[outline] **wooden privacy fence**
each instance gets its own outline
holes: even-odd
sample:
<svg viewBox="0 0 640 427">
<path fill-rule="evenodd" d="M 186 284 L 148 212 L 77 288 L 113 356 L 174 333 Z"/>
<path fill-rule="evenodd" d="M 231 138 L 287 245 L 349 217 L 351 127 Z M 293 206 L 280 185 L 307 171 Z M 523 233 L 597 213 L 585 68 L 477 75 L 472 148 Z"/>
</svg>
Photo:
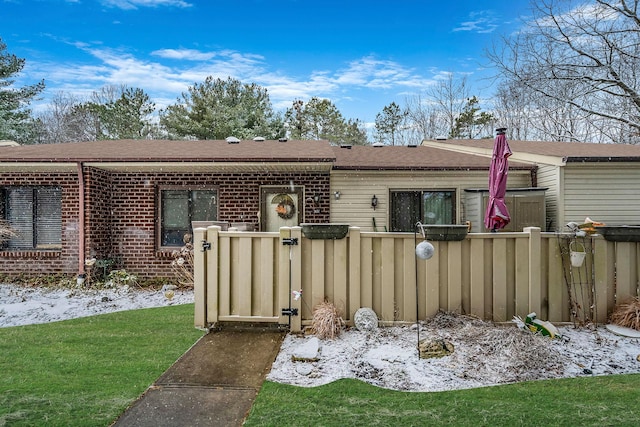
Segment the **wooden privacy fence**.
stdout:
<svg viewBox="0 0 640 427">
<path fill-rule="evenodd" d="M 411 233 L 363 232 L 352 226 L 346 238 L 335 240 L 306 239 L 300 227 L 282 228 L 279 233 L 223 231 L 217 226 L 194 229 L 195 326 L 203 329 L 224 322 L 266 322 L 289 326 L 291 331 L 299 331 L 312 321 L 313 308 L 325 300 L 334 303 L 347 322 L 351 324 L 355 313 L 361 307 L 371 307 L 383 323 L 413 322 L 433 316 L 440 310 L 463 313 L 498 322 L 510 321 L 514 315 L 523 316 L 535 311 L 539 318 L 554 322 L 605 323 L 616 303 L 638 295 L 640 243 L 609 242 L 598 236 L 578 238 L 567 234 L 541 233 L 539 228 L 532 227 L 516 233 L 471 233 L 463 241 L 435 241 L 435 255 L 427 261 L 415 258 L 415 244 L 423 239 Z M 569 257 L 574 242 L 583 244 L 586 252 L 584 264 L 579 267 L 572 266 Z"/>
</svg>

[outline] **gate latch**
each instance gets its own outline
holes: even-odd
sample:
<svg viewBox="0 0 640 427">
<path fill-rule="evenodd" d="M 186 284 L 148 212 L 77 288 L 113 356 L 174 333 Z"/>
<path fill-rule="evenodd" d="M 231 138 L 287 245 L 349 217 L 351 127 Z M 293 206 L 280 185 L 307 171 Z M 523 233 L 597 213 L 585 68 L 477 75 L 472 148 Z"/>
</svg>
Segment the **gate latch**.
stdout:
<svg viewBox="0 0 640 427">
<path fill-rule="evenodd" d="M 206 250 L 210 250 L 211 248 L 211 243 L 206 241 L 207 240 L 203 240 L 201 241 L 202 249 L 201 247 L 201 252 L 205 252 Z"/>
<path fill-rule="evenodd" d="M 282 239 L 282 244 L 285 245 L 293 246 L 298 245 L 298 238 L 284 238 L 286 239 Z"/>
<path fill-rule="evenodd" d="M 296 308 L 283 308 L 281 312 L 282 315 L 285 316 L 297 316 L 298 314 L 298 309 Z"/>
</svg>

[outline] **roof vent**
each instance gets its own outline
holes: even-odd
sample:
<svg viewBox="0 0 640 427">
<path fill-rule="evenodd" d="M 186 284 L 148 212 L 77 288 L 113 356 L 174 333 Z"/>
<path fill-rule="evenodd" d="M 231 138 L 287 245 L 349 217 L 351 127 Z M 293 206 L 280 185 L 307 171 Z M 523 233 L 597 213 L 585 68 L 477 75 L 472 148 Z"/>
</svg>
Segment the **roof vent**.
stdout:
<svg viewBox="0 0 640 427">
<path fill-rule="evenodd" d="M 442 140 L 447 140 L 447 137 L 445 136 L 440 135 L 442 136 L 438 136 L 434 139 L 441 141 Z"/>
<path fill-rule="evenodd" d="M 277 141 L 282 142 L 286 142 L 289 140 L 286 138 L 279 138 L 279 140 Z"/>
<path fill-rule="evenodd" d="M 253 138 L 254 141 L 258 141 L 260 142 L 265 141 L 265 138 L 263 137 L 258 136 Z"/>
<path fill-rule="evenodd" d="M 230 144 L 236 144 L 240 143 L 240 140 L 238 138 L 231 136 L 230 136 L 226 138 L 226 142 Z"/>
<path fill-rule="evenodd" d="M 415 143 L 409 143 L 407 146 L 408 147 L 415 148 L 419 145 Z"/>
<path fill-rule="evenodd" d="M 374 147 L 383 147 L 386 145 L 381 142 L 377 142 L 371 145 Z"/>
<path fill-rule="evenodd" d="M 352 147 L 352 145 L 350 144 L 340 144 L 340 148 L 351 149 Z"/>
</svg>

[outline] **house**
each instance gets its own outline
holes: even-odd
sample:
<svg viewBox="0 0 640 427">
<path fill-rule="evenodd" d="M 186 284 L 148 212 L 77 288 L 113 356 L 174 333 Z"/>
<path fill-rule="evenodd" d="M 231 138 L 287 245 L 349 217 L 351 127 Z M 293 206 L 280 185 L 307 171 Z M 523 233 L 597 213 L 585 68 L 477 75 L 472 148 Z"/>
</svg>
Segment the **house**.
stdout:
<svg viewBox="0 0 640 427">
<path fill-rule="evenodd" d="M 224 221 L 248 230 L 277 231 L 281 226 L 309 222 L 329 222 L 330 171 L 335 159 L 333 151 L 327 141 L 174 141 L 120 140 L 61 144 L 0 147 L 0 215 L 19 233 L 19 237 L 9 240 L 0 252 L 0 270 L 5 274 L 79 274 L 85 271 L 85 257 L 106 260 L 139 276 L 149 278 L 171 276 L 172 251 L 183 244 L 183 236 L 190 232 L 191 221 Z"/>
<path fill-rule="evenodd" d="M 465 222 L 464 207 L 465 188 L 487 188 L 490 157 L 469 153 L 452 151 L 424 145 L 414 146 L 348 146 L 332 147 L 336 159 L 331 172 L 331 221 L 360 227 L 364 231 L 414 231 L 416 217 L 426 224 L 460 224 Z M 537 166 L 530 162 L 511 161 L 508 188 L 536 187 Z"/>
<path fill-rule="evenodd" d="M 546 187 L 545 197 L 546 201 L 547 231 L 567 231 L 565 224 L 572 222 L 583 223 L 586 217 L 611 225 L 640 225 L 640 146 L 623 144 L 603 144 L 585 143 L 508 141 L 511 149 L 510 166 L 513 162 L 528 163 L 537 167 L 533 186 Z M 493 145 L 493 139 L 471 140 L 423 141 L 424 146 L 459 154 L 470 154 L 491 157 Z M 509 180 L 513 179 L 510 172 Z"/>
<path fill-rule="evenodd" d="M 413 231 L 415 217 L 431 223 L 464 223 L 469 215 L 466 190 L 486 188 L 493 140 L 427 141 L 418 146 L 332 146 L 326 141 L 275 141 L 230 139 L 226 141 L 199 141 L 127 140 L 24 146 L 0 145 L 0 214 L 19 234 L 0 249 L 0 265 L 4 274 L 79 274 L 85 271 L 85 260 L 92 258 L 109 262 L 143 278 L 171 277 L 172 252 L 183 244 L 185 235 L 190 233 L 192 221 L 214 221 L 243 230 L 278 231 L 280 227 L 309 223 L 347 223 L 364 231 Z M 586 216 L 612 224 L 640 224 L 638 195 L 640 147 L 616 145 L 510 142 L 512 150 L 508 183 L 510 190 L 544 187 L 549 230 L 559 229 L 568 221 L 581 221 Z"/>
</svg>

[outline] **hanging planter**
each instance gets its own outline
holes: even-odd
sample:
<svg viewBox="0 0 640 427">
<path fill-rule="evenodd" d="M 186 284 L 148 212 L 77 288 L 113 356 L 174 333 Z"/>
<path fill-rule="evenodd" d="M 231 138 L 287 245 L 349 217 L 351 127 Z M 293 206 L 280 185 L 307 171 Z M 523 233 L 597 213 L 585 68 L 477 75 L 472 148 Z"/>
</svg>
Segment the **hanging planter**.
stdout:
<svg viewBox="0 0 640 427">
<path fill-rule="evenodd" d="M 325 223 L 305 223 L 301 224 L 303 234 L 309 239 L 342 239 L 348 234 L 349 228 L 349 224 Z"/>
<path fill-rule="evenodd" d="M 636 225 L 623 225 L 621 226 L 595 226 L 595 228 L 607 241 L 624 242 L 640 242 L 640 226 Z"/>
<path fill-rule="evenodd" d="M 427 240 L 438 241 L 459 241 L 464 240 L 468 232 L 468 225 L 460 225 L 450 224 L 448 225 L 422 225 L 425 233 L 425 237 Z"/>
<path fill-rule="evenodd" d="M 580 267 L 583 265 L 586 254 L 585 248 L 583 244 L 574 242 L 570 242 L 570 257 L 571 263 L 573 267 Z"/>
</svg>

